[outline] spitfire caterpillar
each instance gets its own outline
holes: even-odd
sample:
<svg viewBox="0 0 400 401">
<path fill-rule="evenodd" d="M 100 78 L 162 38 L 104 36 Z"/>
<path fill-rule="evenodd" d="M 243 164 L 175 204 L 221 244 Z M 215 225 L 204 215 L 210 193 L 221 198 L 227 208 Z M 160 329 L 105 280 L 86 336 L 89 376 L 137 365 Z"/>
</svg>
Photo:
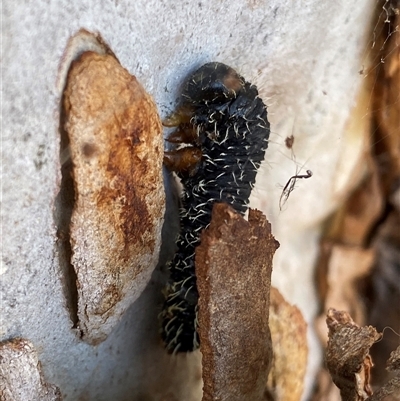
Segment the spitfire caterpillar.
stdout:
<svg viewBox="0 0 400 401">
<path fill-rule="evenodd" d="M 177 242 L 177 250 L 169 266 L 170 276 L 166 290 L 166 297 L 163 310 L 160 315 L 162 330 L 162 337 L 168 351 L 172 353 L 193 351 L 199 347 L 197 328 L 198 291 L 196 286 L 195 265 L 195 248 L 200 242 L 200 232 L 210 224 L 212 207 L 217 202 L 226 202 L 243 215 L 246 212 L 251 191 L 255 183 L 257 170 L 264 158 L 270 132 L 270 125 L 267 118 L 267 108 L 259 97 L 257 88 L 247 81 L 229 66 L 218 62 L 211 62 L 202 66 L 190 76 L 183 90 L 181 103 L 177 110 L 163 125 L 178 127 L 167 140 L 181 146 L 173 152 L 165 152 L 164 163 L 171 170 L 176 172 L 183 185 L 182 203 L 180 213 L 180 232 Z"/>
</svg>

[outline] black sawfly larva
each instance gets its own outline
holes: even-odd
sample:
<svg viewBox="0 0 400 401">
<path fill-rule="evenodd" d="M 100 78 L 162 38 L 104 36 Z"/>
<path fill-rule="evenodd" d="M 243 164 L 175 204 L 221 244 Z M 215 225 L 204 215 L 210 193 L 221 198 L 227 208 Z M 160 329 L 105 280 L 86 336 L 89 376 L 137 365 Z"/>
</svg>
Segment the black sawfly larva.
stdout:
<svg viewBox="0 0 400 401">
<path fill-rule="evenodd" d="M 166 299 L 161 313 L 162 337 L 169 352 L 186 352 L 196 350 L 200 344 L 197 332 L 197 311 L 198 297 L 194 264 L 195 248 L 200 243 L 200 232 L 210 224 L 213 203 L 226 202 L 243 215 L 247 211 L 249 197 L 255 182 L 257 171 L 264 158 L 270 132 L 266 106 L 259 97 L 257 87 L 248 82 L 233 69 L 223 63 L 211 62 L 202 66 L 190 76 L 183 90 L 181 103 L 177 110 L 164 124 L 177 127 L 176 131 L 168 138 L 169 142 L 185 145 L 172 152 L 165 152 L 164 163 L 171 170 L 176 171 L 183 185 L 183 191 L 180 218 L 180 232 L 177 242 L 177 251 L 169 266 L 170 276 L 166 291 Z"/>
</svg>

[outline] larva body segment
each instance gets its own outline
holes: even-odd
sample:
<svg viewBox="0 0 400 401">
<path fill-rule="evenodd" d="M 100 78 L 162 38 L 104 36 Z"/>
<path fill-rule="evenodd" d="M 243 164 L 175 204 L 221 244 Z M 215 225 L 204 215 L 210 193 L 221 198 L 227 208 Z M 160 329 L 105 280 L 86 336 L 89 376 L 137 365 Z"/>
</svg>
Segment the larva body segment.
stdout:
<svg viewBox="0 0 400 401">
<path fill-rule="evenodd" d="M 229 66 L 215 61 L 202 66 L 190 76 L 182 94 L 182 103 L 175 116 L 183 114 L 182 123 L 177 131 L 195 128 L 198 136 L 187 145 L 197 154 L 201 150 L 201 159 L 194 157 L 195 167 L 182 167 L 179 160 L 175 169 L 184 187 L 180 217 L 180 232 L 177 242 L 177 251 L 169 266 L 170 278 L 167 287 L 167 294 L 161 318 L 162 322 L 162 337 L 169 352 L 188 352 L 198 348 L 199 342 L 197 331 L 197 306 L 198 296 L 194 263 L 195 249 L 200 241 L 200 233 L 210 223 L 213 204 L 217 202 L 226 202 L 243 215 L 246 211 L 250 194 L 255 182 L 257 170 L 263 160 L 268 144 L 270 130 L 265 103 L 258 97 L 257 87 L 248 82 Z M 187 128 L 187 115 L 189 109 L 191 114 L 190 128 Z M 168 166 L 174 170 L 173 163 L 169 159 Z"/>
</svg>

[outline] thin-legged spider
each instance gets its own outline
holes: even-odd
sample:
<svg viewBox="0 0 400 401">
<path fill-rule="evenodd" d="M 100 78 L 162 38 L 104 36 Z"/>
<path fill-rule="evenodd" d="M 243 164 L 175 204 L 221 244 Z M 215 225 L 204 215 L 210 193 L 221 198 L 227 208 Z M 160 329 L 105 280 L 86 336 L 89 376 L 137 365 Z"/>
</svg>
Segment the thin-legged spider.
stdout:
<svg viewBox="0 0 400 401">
<path fill-rule="evenodd" d="M 281 211 L 283 206 L 284 206 L 288 199 L 291 193 L 294 189 L 296 183 L 298 179 L 306 179 L 310 178 L 313 174 L 311 170 L 306 170 L 306 174 L 297 174 L 289 178 L 281 194 L 279 204 L 280 209 Z"/>
</svg>

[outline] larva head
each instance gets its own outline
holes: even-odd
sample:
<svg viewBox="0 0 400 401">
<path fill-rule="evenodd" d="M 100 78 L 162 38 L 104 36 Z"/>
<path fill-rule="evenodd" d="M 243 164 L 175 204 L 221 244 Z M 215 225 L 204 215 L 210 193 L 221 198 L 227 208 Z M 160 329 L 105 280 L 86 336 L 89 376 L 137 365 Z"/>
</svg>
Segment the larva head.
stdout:
<svg viewBox="0 0 400 401">
<path fill-rule="evenodd" d="M 221 105 L 236 98 L 238 94 L 243 88 L 245 83 L 243 78 L 232 68 L 222 63 L 212 62 L 204 65 L 194 72 L 189 79 L 185 89 L 182 95 L 191 103 L 201 105 Z"/>
</svg>

